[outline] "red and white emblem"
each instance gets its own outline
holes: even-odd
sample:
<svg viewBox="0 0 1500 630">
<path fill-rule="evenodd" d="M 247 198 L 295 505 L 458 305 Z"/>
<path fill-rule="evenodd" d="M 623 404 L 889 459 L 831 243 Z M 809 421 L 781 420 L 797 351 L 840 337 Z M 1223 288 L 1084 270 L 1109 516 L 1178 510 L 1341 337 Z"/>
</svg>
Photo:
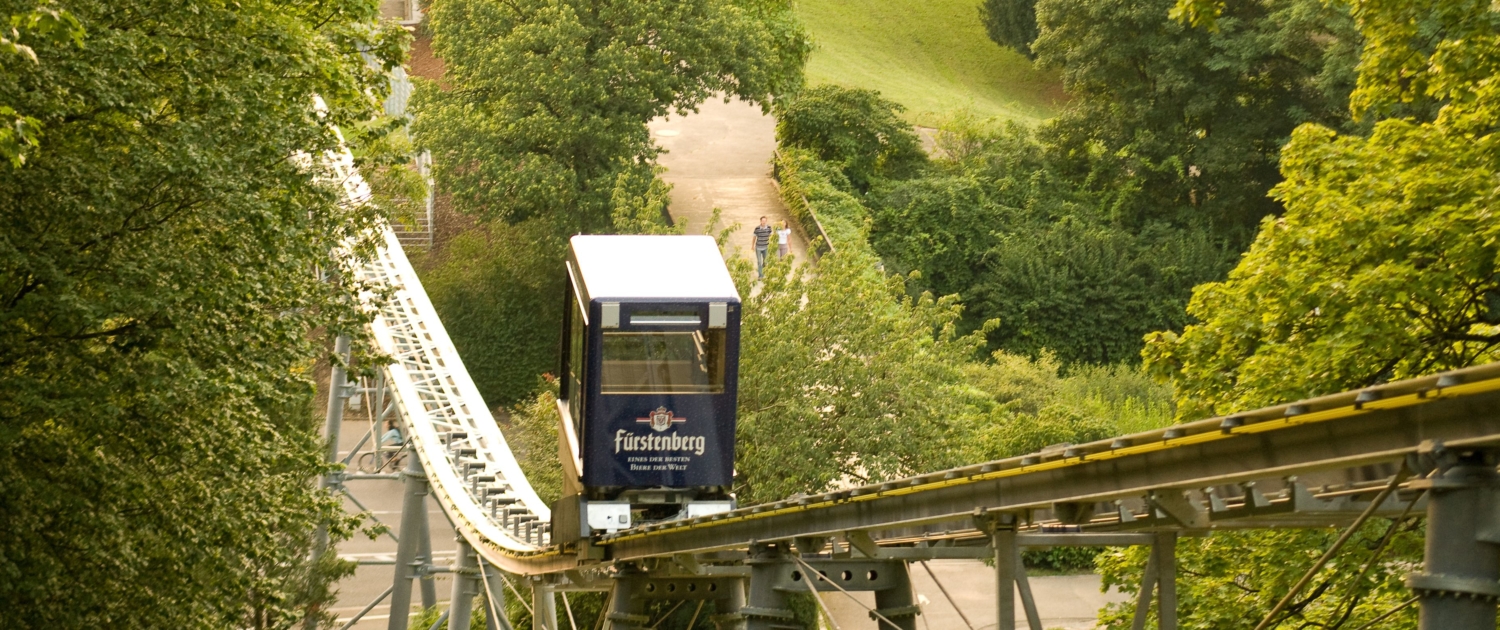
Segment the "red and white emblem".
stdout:
<svg viewBox="0 0 1500 630">
<path fill-rule="evenodd" d="M 665 431 L 674 424 L 686 422 L 686 418 L 677 416 L 674 413 L 663 406 L 658 408 L 650 413 L 648 417 L 635 419 L 637 423 L 648 423 L 653 430 L 659 432 Z"/>
</svg>

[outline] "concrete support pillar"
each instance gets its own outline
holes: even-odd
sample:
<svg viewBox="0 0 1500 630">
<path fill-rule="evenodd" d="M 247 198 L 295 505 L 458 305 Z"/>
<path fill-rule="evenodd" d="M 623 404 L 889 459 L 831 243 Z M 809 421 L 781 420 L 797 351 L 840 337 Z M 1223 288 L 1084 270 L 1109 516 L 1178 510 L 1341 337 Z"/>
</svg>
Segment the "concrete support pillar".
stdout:
<svg viewBox="0 0 1500 630">
<path fill-rule="evenodd" d="M 1496 451 L 1475 451 L 1449 455 L 1454 463 L 1439 475 L 1415 483 L 1429 488 L 1425 553 L 1425 572 L 1408 576 L 1407 585 L 1420 599 L 1420 630 L 1492 630 L 1497 624 L 1497 602 L 1500 598 L 1500 511 L 1500 480 L 1496 476 Z"/>
<path fill-rule="evenodd" d="M 448 630 L 470 630 L 474 596 L 478 590 L 474 586 L 478 576 L 478 564 L 470 545 L 460 535 L 457 539 L 457 552 L 450 605 L 448 623 Z"/>
<path fill-rule="evenodd" d="M 390 602 L 390 615 L 387 630 L 407 630 L 410 611 L 412 581 L 420 572 L 424 562 L 419 559 L 420 541 L 425 533 L 427 481 L 419 458 L 414 454 L 408 457 L 407 466 L 403 473 L 405 486 L 398 545 L 394 570 L 394 579 Z"/>
<path fill-rule="evenodd" d="M 326 413 L 325 436 L 327 440 L 327 462 L 338 462 L 340 433 L 345 409 L 349 394 L 349 386 L 346 368 L 335 361 L 330 369 L 328 406 Z M 351 341 L 349 335 L 340 335 L 336 338 L 334 352 L 336 357 L 345 362 L 349 362 Z M 334 484 L 334 477 L 329 475 L 322 480 L 321 487 L 327 488 Z"/>
<path fill-rule="evenodd" d="M 533 612 L 533 630 L 558 630 L 556 599 L 551 585 L 541 580 L 533 579 L 532 584 Z"/>
</svg>

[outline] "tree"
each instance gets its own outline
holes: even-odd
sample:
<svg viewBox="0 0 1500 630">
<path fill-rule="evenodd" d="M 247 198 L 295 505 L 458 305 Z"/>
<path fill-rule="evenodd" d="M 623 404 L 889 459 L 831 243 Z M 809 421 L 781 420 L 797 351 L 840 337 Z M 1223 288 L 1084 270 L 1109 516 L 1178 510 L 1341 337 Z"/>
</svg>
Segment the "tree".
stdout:
<svg viewBox="0 0 1500 630">
<path fill-rule="evenodd" d="M 1496 174 L 1500 169 L 1500 92 L 1492 80 L 1500 71 L 1500 38 L 1491 4 L 1475 0 L 1423 0 L 1361 3 L 1356 14 L 1365 39 L 1358 90 L 1351 96 L 1355 114 L 1376 121 L 1369 135 L 1344 134 L 1318 125 L 1302 125 L 1282 153 L 1283 182 L 1273 192 L 1287 209 L 1284 217 L 1264 221 L 1253 247 L 1226 280 L 1196 288 L 1188 313 L 1200 320 L 1179 334 L 1154 333 L 1144 354 L 1149 367 L 1175 384 L 1180 417 L 1192 419 L 1496 360 L 1500 329 L 1499 231 L 1492 217 L 1497 201 Z M 1249 628 L 1308 566 L 1333 537 L 1328 531 L 1238 533 L 1179 543 L 1180 564 L 1194 572 L 1183 584 L 1183 628 Z M 1376 520 L 1366 527 L 1338 560 L 1345 567 L 1364 562 L 1376 539 L 1391 531 L 1392 549 L 1360 583 L 1348 583 L 1348 573 L 1326 568 L 1303 598 L 1279 620 L 1301 627 L 1358 627 L 1410 595 L 1399 584 L 1406 567 L 1420 562 L 1420 527 Z M 1106 562 L 1106 582 L 1129 583 L 1139 574 L 1126 555 Z M 1390 623 L 1411 626 L 1416 612 L 1409 609 Z M 1109 627 L 1126 628 L 1124 616 L 1116 616 Z M 1236 611 L 1236 620 L 1224 619 L 1221 611 Z"/>
<path fill-rule="evenodd" d="M 8 16 L 8 28 L 0 32 L 0 58 L 20 57 L 39 64 L 35 49 L 23 42 L 35 40 L 56 44 L 70 41 L 77 46 L 82 46 L 84 32 L 77 19 L 67 11 L 44 4 Z M 20 167 L 27 159 L 27 151 L 39 145 L 40 123 L 36 118 L 16 111 L 10 104 L 0 102 L 0 158 L 10 161 L 13 167 Z"/>
<path fill-rule="evenodd" d="M 745 295 L 739 397 L 736 492 L 743 503 L 780 499 L 795 493 L 818 492 L 838 483 L 866 483 L 960 464 L 960 449 L 972 428 L 981 395 L 966 386 L 962 366 L 979 344 L 978 336 L 958 337 L 954 324 L 959 308 L 954 298 L 908 297 L 901 277 L 887 278 L 874 269 L 875 258 L 863 247 L 851 242 L 819 260 L 816 276 L 782 258 L 768 266 L 758 292 L 749 292 L 749 272 L 741 265 L 736 279 Z"/>
<path fill-rule="evenodd" d="M 1228 3 L 1215 31 L 1188 28 L 1166 16 L 1174 0 L 1042 0 L 1036 5 L 1040 33 L 1033 45 L 1040 65 L 1059 69 L 1071 101 L 1063 115 L 1041 129 L 1041 139 L 1060 175 L 1099 195 L 1099 208 L 1116 224 L 1134 230 L 1152 222 L 1211 226 L 1216 233 L 1236 238 L 1238 248 L 1247 243 L 1258 220 L 1281 210 L 1265 193 L 1280 180 L 1276 159 L 1291 130 L 1304 121 L 1342 128 L 1348 124 L 1347 97 L 1352 88 L 1360 38 L 1346 5 L 1310 0 L 1283 2 L 1244 0 Z"/>
<path fill-rule="evenodd" d="M 943 151 L 924 177 L 881 182 L 869 194 L 872 244 L 895 272 L 922 271 L 914 289 L 960 295 L 968 306 L 963 331 L 998 318 L 988 337 L 990 348 L 1037 357 L 1046 348 L 1066 364 L 1116 362 L 1137 357 L 1144 333 L 1187 325 L 1184 309 L 1194 285 L 1222 278 L 1251 239 L 1257 221 L 1282 209 L 1266 192 L 1282 178 L 1277 169 L 1280 148 L 1297 124 L 1311 121 L 1355 131 L 1346 110 L 1360 36 L 1346 7 L 1313 0 L 1269 2 L 1246 0 L 1229 4 L 1213 32 L 1185 27 L 1166 16 L 1172 0 L 1040 0 L 1035 7 L 1040 32 L 1031 48 L 1040 64 L 1058 69 L 1072 99 L 1059 117 L 1032 130 L 1017 127 L 992 129 L 971 120 L 953 120 L 938 137 Z"/>
<path fill-rule="evenodd" d="M 333 332 L 358 333 L 365 320 L 353 271 L 378 215 L 373 206 L 345 202 L 341 184 L 316 158 L 337 147 L 336 125 L 348 128 L 377 114 L 387 68 L 398 61 L 405 34 L 378 26 L 376 2 L 112 2 L 77 0 L 66 7 L 88 37 L 77 41 L 29 40 L 37 60 L 0 53 L 0 102 L 35 119 L 45 134 L 21 166 L 0 168 L 0 480 L 0 595 L 7 623 L 16 627 L 285 627 L 323 600 L 337 563 L 306 565 L 313 529 L 328 522 L 335 538 L 349 535 L 354 522 L 308 481 L 325 469 L 312 403 L 314 365 Z M 36 3 L 0 3 L 0 16 L 25 13 Z"/>
<path fill-rule="evenodd" d="M 634 233 L 671 231 L 661 211 L 669 189 L 659 178 L 646 122 L 669 111 L 688 112 L 710 96 L 735 97 L 768 103 L 772 96 L 800 86 L 802 62 L 811 46 L 782 0 L 516 0 L 439 0 L 428 11 L 435 51 L 446 61 L 442 85 L 419 82 L 413 102 L 415 140 L 434 152 L 436 185 L 462 213 L 479 217 L 482 226 L 452 243 L 462 251 L 439 252 L 421 267 L 437 306 L 464 355 L 476 369 L 476 380 L 489 403 L 508 405 L 531 396 L 539 374 L 555 367 L 566 237 L 578 233 Z"/>
<path fill-rule="evenodd" d="M 984 0 L 979 7 L 980 16 L 990 39 L 1000 45 L 1014 50 L 1030 59 L 1035 59 L 1035 54 L 1030 47 L 1038 35 L 1036 12 L 1036 0 Z"/>
<path fill-rule="evenodd" d="M 1050 351 L 1065 364 L 1127 362 L 1138 355 L 1144 333 L 1187 324 L 1183 309 L 1194 284 L 1221 277 L 1236 254 L 1233 245 L 1199 227 L 1153 223 L 1137 230 L 1111 221 L 1100 207 L 1103 200 L 1060 175 L 1030 130 L 1014 126 L 998 129 L 977 128 L 940 132 L 940 142 L 954 151 L 935 161 L 930 176 L 878 185 L 867 198 L 872 208 L 871 243 L 895 273 L 921 272 L 913 287 L 939 294 L 958 294 L 968 306 L 960 330 L 973 331 L 992 318 L 1000 321 L 986 334 L 991 348 L 1038 357 Z"/>
<path fill-rule="evenodd" d="M 1283 152 L 1284 181 L 1273 193 L 1289 209 L 1284 217 L 1264 221 L 1254 246 L 1226 281 L 1196 288 L 1188 313 L 1202 322 L 1179 334 L 1154 334 L 1145 357 L 1178 384 L 1184 417 L 1195 417 L 1303 398 L 1495 359 L 1500 337 L 1500 279 L 1496 274 L 1500 232 L 1489 216 L 1498 198 L 1494 183 L 1500 160 L 1495 121 L 1500 119 L 1500 98 L 1491 84 L 1500 56 L 1489 44 L 1498 40 L 1483 2 L 1432 1 L 1414 5 L 1378 3 L 1362 8 L 1361 25 L 1369 42 L 1355 102 L 1360 112 L 1373 117 L 1388 109 L 1438 104 L 1433 119 L 1404 118 L 1379 120 L 1370 136 L 1345 135 L 1315 124 L 1301 127 Z M 1417 28 L 1435 30 L 1437 45 L 1415 46 Z"/>
<path fill-rule="evenodd" d="M 434 153 L 436 182 L 466 212 L 515 222 L 539 216 L 558 224 L 560 234 L 607 231 L 611 223 L 610 200 L 621 172 L 650 167 L 658 150 L 651 144 L 646 122 L 671 111 L 685 112 L 712 96 L 735 97 L 763 103 L 800 85 L 802 64 L 810 45 L 782 0 L 518 0 L 440 0 L 429 9 L 435 51 L 446 61 L 444 85 L 420 84 L 414 101 L 416 138 Z"/>
<path fill-rule="evenodd" d="M 487 221 L 456 236 L 421 262 L 423 284 L 485 401 L 492 406 L 508 406 L 534 393 L 539 375 L 557 370 L 565 278 L 561 272 L 567 244 L 545 220 L 536 219 L 512 225 L 500 220 Z"/>
<path fill-rule="evenodd" d="M 808 149 L 819 159 L 838 166 L 854 189 L 861 193 L 868 190 L 875 179 L 909 177 L 925 162 L 925 155 L 911 125 L 898 117 L 905 107 L 880 97 L 878 91 L 823 85 L 804 90 L 778 106 L 776 132 L 778 144 L 783 147 Z"/>
</svg>

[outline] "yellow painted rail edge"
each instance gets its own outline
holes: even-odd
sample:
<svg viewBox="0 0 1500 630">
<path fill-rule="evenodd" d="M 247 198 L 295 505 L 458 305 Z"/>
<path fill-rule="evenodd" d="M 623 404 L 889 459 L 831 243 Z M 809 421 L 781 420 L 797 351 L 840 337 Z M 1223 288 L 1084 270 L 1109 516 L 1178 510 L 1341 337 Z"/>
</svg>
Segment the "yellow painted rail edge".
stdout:
<svg viewBox="0 0 1500 630">
<path fill-rule="evenodd" d="M 1500 390 L 1500 377 L 1486 380 L 1417 392 L 1369 402 L 1338 407 L 1216 431 L 1211 431 L 1101 452 L 1001 470 L 857 495 L 737 515 L 720 519 L 669 527 L 651 531 L 630 533 L 604 539 L 599 543 L 604 545 L 678 532 L 696 530 L 829 507 L 840 504 L 874 500 L 1035 473 L 1230 439 L 1242 435 L 1261 433 L 1360 415 L 1372 410 L 1385 410 L 1414 406 L 1434 401 Z"/>
</svg>

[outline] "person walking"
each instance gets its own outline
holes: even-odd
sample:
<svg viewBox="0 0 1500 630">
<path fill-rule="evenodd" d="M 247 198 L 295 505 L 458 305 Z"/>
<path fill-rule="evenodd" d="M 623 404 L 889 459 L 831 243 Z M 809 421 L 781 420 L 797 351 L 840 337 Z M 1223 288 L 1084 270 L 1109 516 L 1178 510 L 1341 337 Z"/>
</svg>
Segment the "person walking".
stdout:
<svg viewBox="0 0 1500 630">
<path fill-rule="evenodd" d="M 773 228 L 769 225 L 767 216 L 761 216 L 759 225 L 753 230 L 753 240 L 757 262 L 757 273 L 758 277 L 763 277 L 763 270 L 765 265 L 770 238 L 773 232 Z"/>
<path fill-rule="evenodd" d="M 789 243 L 791 234 L 791 230 L 789 225 L 789 221 L 781 221 L 779 230 L 775 230 L 778 241 L 778 257 L 785 258 L 789 253 Z"/>
</svg>

